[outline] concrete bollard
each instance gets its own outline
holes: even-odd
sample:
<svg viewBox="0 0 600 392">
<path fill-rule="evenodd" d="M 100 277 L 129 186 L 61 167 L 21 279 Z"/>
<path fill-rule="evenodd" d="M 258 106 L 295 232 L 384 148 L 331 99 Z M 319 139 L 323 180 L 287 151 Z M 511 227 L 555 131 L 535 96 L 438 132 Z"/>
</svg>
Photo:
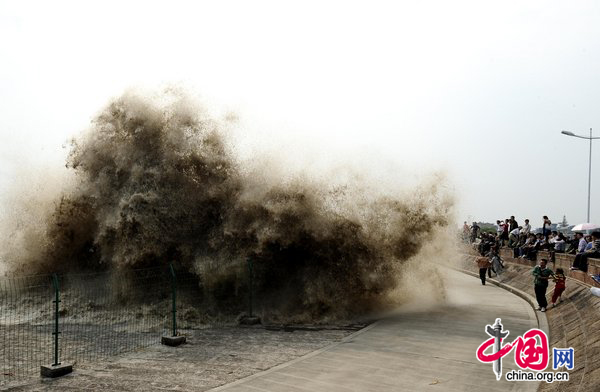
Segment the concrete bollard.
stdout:
<svg viewBox="0 0 600 392">
<path fill-rule="evenodd" d="M 186 341 L 186 337 L 184 336 L 162 336 L 161 339 L 161 344 L 173 347 L 175 347 L 185 343 Z"/>
<path fill-rule="evenodd" d="M 43 377 L 56 378 L 68 374 L 72 372 L 73 368 L 71 364 L 60 364 L 56 365 L 42 365 L 41 368 L 40 375 Z"/>
</svg>

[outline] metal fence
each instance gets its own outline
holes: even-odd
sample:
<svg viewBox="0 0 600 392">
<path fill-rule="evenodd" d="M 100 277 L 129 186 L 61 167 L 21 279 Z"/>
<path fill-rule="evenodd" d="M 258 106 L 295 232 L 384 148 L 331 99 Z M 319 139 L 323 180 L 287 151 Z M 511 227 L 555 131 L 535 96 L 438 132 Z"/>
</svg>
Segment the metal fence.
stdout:
<svg viewBox="0 0 600 392">
<path fill-rule="evenodd" d="M 97 273 L 0 278 L 0 361 L 2 372 L 0 385 L 23 378 L 40 375 L 40 365 L 51 365 L 66 362 L 73 364 L 89 363 L 111 356 L 160 343 L 162 336 L 174 336 L 178 334 L 178 325 L 188 329 L 193 324 L 199 322 L 197 308 L 202 302 L 206 294 L 199 284 L 197 276 L 183 272 L 176 273 L 173 266 L 155 268 Z M 240 298 L 238 309 L 248 303 Z"/>
</svg>

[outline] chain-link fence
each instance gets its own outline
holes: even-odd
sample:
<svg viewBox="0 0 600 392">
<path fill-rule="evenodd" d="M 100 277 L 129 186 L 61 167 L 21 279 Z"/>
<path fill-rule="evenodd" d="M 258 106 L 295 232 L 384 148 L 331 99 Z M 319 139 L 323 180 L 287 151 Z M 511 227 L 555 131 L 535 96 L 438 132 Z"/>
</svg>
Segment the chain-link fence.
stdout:
<svg viewBox="0 0 600 392">
<path fill-rule="evenodd" d="M 109 356 L 140 349 L 161 342 L 161 336 L 174 336 L 205 322 L 205 311 L 210 308 L 210 298 L 218 297 L 218 287 L 207 294 L 207 287 L 200 283 L 197 275 L 167 267 L 94 273 L 0 278 L 0 363 L 2 374 L 0 385 L 22 378 L 39 375 L 41 365 L 51 365 L 59 363 L 81 364 L 93 362 Z M 231 297 L 229 313 L 233 314 L 248 308 L 248 282 L 242 289 L 233 291 L 223 288 L 223 294 Z"/>
<path fill-rule="evenodd" d="M 0 280 L 0 332 L 2 343 L 0 354 L 2 361 L 3 381 L 21 378 L 30 374 L 37 367 L 39 373 L 39 366 L 43 363 L 50 363 L 52 357 L 53 343 L 52 307 L 53 293 L 51 276 L 36 276 L 30 277 L 4 279 Z"/>
</svg>

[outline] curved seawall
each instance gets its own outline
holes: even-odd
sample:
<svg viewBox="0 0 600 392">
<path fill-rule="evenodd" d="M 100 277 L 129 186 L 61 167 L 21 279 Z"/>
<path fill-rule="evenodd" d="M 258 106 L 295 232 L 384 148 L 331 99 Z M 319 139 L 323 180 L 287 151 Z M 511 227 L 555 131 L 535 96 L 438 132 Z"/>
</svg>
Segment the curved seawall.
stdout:
<svg viewBox="0 0 600 392">
<path fill-rule="evenodd" d="M 593 295 L 589 289 L 596 283 L 589 277 L 589 273 L 596 273 L 600 260 L 590 259 L 590 266 L 588 274 L 578 271 L 569 271 L 573 256 L 561 254 L 557 254 L 555 263 L 551 262 L 547 266 L 553 270 L 560 267 L 568 274 L 566 289 L 562 296 L 562 302 L 545 313 L 550 331 L 550 347 L 568 348 L 573 347 L 575 354 L 574 369 L 569 371 L 570 377 L 569 382 L 541 383 L 538 391 L 600 391 L 600 298 Z M 530 271 L 537 263 L 527 260 L 512 258 L 512 249 L 501 249 L 501 255 L 508 267 L 500 280 L 502 284 L 528 294 L 533 297 L 533 278 Z M 554 285 L 550 283 L 547 295 L 549 303 Z M 477 272 L 476 267 L 473 263 L 465 265 L 470 271 Z M 537 258 L 550 258 L 547 252 L 540 252 Z"/>
</svg>

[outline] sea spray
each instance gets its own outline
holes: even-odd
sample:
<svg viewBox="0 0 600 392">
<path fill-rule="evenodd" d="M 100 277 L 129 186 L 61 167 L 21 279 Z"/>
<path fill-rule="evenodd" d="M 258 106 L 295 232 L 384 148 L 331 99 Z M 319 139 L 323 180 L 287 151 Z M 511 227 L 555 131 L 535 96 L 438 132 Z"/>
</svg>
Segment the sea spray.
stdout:
<svg viewBox="0 0 600 392">
<path fill-rule="evenodd" d="M 355 183 L 340 184 L 298 175 L 281 178 L 269 176 L 269 167 L 247 168 L 252 162 L 240 162 L 228 141 L 221 122 L 214 119 L 184 94 L 171 90 L 152 96 L 130 92 L 110 102 L 97 116 L 87 132 L 73 140 L 67 166 L 75 175 L 75 185 L 63 191 L 44 218 L 43 228 L 27 238 L 39 251 L 20 258 L 18 252 L 2 253 L 6 266 L 12 273 L 123 270 L 161 265 L 175 260 L 177 267 L 194 273 L 207 294 L 220 292 L 221 296 L 210 300 L 217 307 L 224 290 L 236 290 L 246 278 L 242 268 L 249 257 L 254 262 L 256 296 L 263 309 L 310 318 L 328 316 L 341 317 L 376 309 L 388 303 L 402 278 L 403 268 L 440 229 L 449 225 L 452 203 L 436 181 L 413 189 L 410 195 L 400 197 Z"/>
</svg>

